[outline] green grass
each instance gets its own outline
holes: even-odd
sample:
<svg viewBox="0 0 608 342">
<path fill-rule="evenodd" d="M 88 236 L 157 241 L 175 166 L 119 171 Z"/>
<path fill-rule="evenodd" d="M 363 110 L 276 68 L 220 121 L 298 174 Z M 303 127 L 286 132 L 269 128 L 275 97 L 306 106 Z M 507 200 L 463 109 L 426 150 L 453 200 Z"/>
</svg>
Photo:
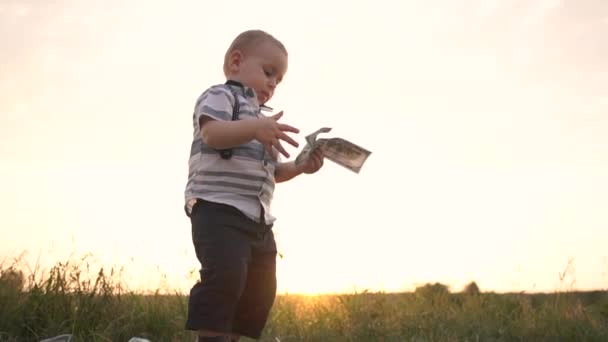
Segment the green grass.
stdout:
<svg viewBox="0 0 608 342">
<path fill-rule="evenodd" d="M 274 341 L 277 336 L 281 342 L 298 341 L 608 341 L 608 292 L 563 292 L 548 294 L 500 294 L 479 292 L 476 286 L 462 293 L 451 293 L 441 284 L 428 284 L 411 293 L 362 293 L 347 295 L 304 296 L 284 295 L 277 298 L 262 341 Z M 187 297 L 182 294 L 141 294 L 126 290 L 120 279 L 120 271 L 91 270 L 82 259 L 79 263 L 59 263 L 46 273 L 36 270 L 25 276 L 16 264 L 11 266 L 0 266 L 0 341 L 34 341 L 66 333 L 74 334 L 76 341 L 125 341 L 134 336 L 144 337 L 154 341 L 194 341 L 193 333 L 184 330 L 187 302 Z"/>
</svg>

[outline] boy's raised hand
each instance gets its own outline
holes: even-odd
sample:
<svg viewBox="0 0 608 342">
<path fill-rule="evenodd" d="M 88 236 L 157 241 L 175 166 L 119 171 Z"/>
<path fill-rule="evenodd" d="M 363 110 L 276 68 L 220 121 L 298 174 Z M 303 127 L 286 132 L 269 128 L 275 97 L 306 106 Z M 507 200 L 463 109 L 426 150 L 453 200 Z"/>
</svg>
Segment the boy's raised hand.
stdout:
<svg viewBox="0 0 608 342">
<path fill-rule="evenodd" d="M 285 141 L 294 147 L 298 147 L 299 145 L 296 141 L 286 134 L 285 132 L 299 133 L 299 129 L 286 124 L 279 123 L 278 121 L 283 115 L 282 111 L 270 117 L 258 119 L 258 124 L 255 133 L 255 139 L 264 145 L 267 151 L 274 157 L 276 157 L 276 153 L 273 149 L 273 147 L 287 158 L 289 158 L 289 153 L 285 150 L 280 141 L 281 140 Z"/>
</svg>

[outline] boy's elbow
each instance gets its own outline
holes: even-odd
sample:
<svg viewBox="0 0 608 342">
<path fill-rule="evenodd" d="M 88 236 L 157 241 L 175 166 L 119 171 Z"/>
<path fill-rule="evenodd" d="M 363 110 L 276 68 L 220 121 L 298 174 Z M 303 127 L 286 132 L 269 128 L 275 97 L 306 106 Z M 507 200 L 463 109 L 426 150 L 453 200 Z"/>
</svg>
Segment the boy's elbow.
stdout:
<svg viewBox="0 0 608 342">
<path fill-rule="evenodd" d="M 201 132 L 201 137 L 203 142 L 207 145 L 212 148 L 218 148 L 218 144 L 217 140 L 213 134 L 207 129 L 203 129 Z"/>
<path fill-rule="evenodd" d="M 212 122 L 204 122 L 203 120 L 201 127 L 201 138 L 203 142 L 207 145 L 212 148 L 218 148 L 217 135 L 218 134 L 214 134 L 213 125 L 214 127 L 215 122 L 211 121 Z"/>
</svg>

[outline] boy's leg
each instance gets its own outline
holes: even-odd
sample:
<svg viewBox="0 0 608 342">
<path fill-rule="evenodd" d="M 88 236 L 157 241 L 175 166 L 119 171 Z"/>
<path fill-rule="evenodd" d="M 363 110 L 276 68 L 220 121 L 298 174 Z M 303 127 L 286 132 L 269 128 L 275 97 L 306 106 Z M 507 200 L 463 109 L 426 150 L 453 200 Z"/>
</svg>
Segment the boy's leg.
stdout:
<svg viewBox="0 0 608 342">
<path fill-rule="evenodd" d="M 250 259 L 251 250 L 250 243 L 245 235 L 233 228 L 243 220 L 224 206 L 207 202 L 200 202 L 194 205 L 191 215 L 192 227 L 192 236 L 196 254 L 201 264 L 201 282 L 197 283 L 190 291 L 186 329 L 199 331 L 199 338 L 222 341 L 229 341 L 227 335 L 233 331 L 233 318 L 247 279 L 247 270 Z"/>
<path fill-rule="evenodd" d="M 265 233 L 259 234 L 257 239 L 253 246 L 251 262 L 249 266 L 246 286 L 243 292 L 236 311 L 233 327 L 233 332 L 255 339 L 259 339 L 266 324 L 268 317 L 276 296 L 276 289 L 277 285 L 276 274 L 276 260 L 277 250 L 273 233 L 270 229 Z"/>
</svg>

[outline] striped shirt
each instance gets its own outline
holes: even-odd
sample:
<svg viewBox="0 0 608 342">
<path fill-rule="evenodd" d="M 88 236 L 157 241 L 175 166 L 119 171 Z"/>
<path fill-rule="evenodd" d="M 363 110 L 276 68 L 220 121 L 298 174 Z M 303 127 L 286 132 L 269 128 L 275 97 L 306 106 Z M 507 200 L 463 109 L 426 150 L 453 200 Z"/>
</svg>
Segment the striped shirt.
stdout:
<svg viewBox="0 0 608 342">
<path fill-rule="evenodd" d="M 271 214 L 270 206 L 272 201 L 275 184 L 274 174 L 278 161 L 273 159 L 265 150 L 264 146 L 255 139 L 242 145 L 232 148 L 232 159 L 222 159 L 218 151 L 213 149 L 203 142 L 199 123 L 204 115 L 216 120 L 228 121 L 232 120 L 233 105 L 235 100 L 233 92 L 236 96 L 240 107 L 239 120 L 245 120 L 263 117 L 254 90 L 248 87 L 244 87 L 236 82 L 228 82 L 224 84 L 215 85 L 206 90 L 197 100 L 193 115 L 193 138 L 189 161 L 189 173 L 185 193 L 185 202 L 189 205 L 197 198 L 209 201 L 230 205 L 237 208 L 248 217 L 257 222 L 261 222 L 262 208 L 264 212 L 264 223 L 269 224 L 273 223 L 275 219 Z"/>
</svg>

